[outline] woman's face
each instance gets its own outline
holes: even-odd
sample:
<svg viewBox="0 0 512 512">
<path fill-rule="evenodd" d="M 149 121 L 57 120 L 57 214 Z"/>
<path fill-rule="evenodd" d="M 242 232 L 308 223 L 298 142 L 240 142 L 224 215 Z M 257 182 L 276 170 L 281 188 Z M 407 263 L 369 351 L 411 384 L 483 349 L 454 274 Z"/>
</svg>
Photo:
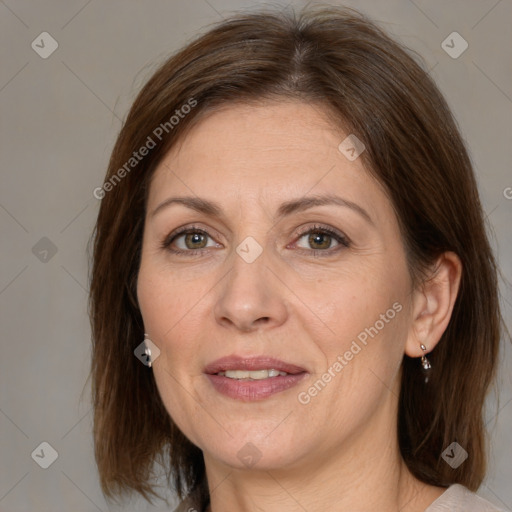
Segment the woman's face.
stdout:
<svg viewBox="0 0 512 512">
<path fill-rule="evenodd" d="M 256 106 L 240 105 L 227 107 L 204 118 L 163 160 L 156 171 L 150 187 L 137 292 L 147 334 L 161 351 L 152 368 L 165 407 L 182 432 L 204 452 L 206 460 L 233 467 L 288 468 L 307 463 L 309 468 L 348 446 L 371 450 L 371 444 L 394 435 L 400 364 L 411 328 L 411 284 L 397 220 L 390 202 L 377 182 L 369 176 L 349 139 L 339 148 L 348 135 L 332 126 L 317 107 L 297 102 L 287 101 Z M 171 198 L 178 199 L 159 207 Z"/>
</svg>

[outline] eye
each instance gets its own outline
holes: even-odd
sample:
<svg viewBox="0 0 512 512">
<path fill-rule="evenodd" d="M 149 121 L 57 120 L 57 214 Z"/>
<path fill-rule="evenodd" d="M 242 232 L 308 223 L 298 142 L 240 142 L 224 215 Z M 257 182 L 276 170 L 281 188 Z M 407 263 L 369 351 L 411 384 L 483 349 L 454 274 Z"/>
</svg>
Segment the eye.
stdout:
<svg viewBox="0 0 512 512">
<path fill-rule="evenodd" d="M 297 247 L 311 250 L 315 253 L 320 252 L 334 252 L 330 249 L 338 250 L 335 248 L 349 247 L 350 243 L 346 236 L 330 228 L 319 226 L 315 226 L 300 234 L 301 235 L 297 242 Z"/>
<path fill-rule="evenodd" d="M 216 242 L 212 240 L 209 234 L 205 231 L 201 229 L 193 227 L 189 227 L 176 232 L 171 233 L 162 243 L 162 247 L 171 252 L 178 253 L 196 254 L 198 252 L 209 247 L 215 247 L 219 245 Z"/>
<path fill-rule="evenodd" d="M 222 246 L 213 240 L 208 232 L 195 226 L 183 228 L 168 235 L 162 243 L 161 247 L 170 252 L 177 254 L 184 254 L 191 256 L 206 252 L 208 248 Z M 299 238 L 295 244 L 299 248 L 315 255 L 325 254 L 331 254 L 336 251 L 350 246 L 350 242 L 348 238 L 340 232 L 328 227 L 322 226 L 313 226 L 299 234 Z"/>
</svg>

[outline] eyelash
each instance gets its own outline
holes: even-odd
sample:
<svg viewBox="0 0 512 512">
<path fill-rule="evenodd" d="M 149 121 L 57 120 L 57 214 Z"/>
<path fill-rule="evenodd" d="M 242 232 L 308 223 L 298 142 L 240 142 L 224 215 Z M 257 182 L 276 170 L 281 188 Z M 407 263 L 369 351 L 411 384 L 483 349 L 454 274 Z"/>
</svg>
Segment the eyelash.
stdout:
<svg viewBox="0 0 512 512">
<path fill-rule="evenodd" d="M 327 235 L 335 239 L 340 244 L 332 249 L 304 249 L 300 248 L 296 249 L 316 256 L 328 256 L 336 252 L 342 248 L 349 248 L 352 242 L 344 235 L 340 232 L 329 227 L 315 224 L 314 226 L 306 228 L 297 233 L 297 241 L 305 235 L 311 233 L 317 233 Z M 205 235 L 211 238 L 210 234 L 206 231 L 196 226 L 188 226 L 170 234 L 162 241 L 161 248 L 175 254 L 194 256 L 205 252 L 209 248 L 193 249 L 189 250 L 173 249 L 170 246 L 179 236 L 187 234 L 198 233 Z"/>
</svg>

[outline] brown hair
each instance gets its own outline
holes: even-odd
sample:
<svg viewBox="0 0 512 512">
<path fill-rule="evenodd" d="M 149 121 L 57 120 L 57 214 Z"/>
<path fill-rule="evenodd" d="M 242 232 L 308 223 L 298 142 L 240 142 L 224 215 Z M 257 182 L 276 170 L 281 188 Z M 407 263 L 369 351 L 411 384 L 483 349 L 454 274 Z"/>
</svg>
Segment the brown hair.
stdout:
<svg viewBox="0 0 512 512">
<path fill-rule="evenodd" d="M 446 250 L 458 254 L 463 266 L 460 289 L 448 328 L 430 356 L 433 371 L 427 385 L 422 381 L 418 360 L 404 356 L 398 422 L 399 445 L 405 462 L 416 478 L 439 487 L 458 482 L 475 491 L 483 480 L 486 467 L 483 403 L 496 369 L 501 325 L 495 262 L 489 245 L 472 165 L 447 104 L 429 76 L 408 52 L 360 13 L 347 9 L 328 7 L 304 10 L 299 14 L 264 11 L 232 17 L 205 33 L 166 61 L 148 81 L 135 100 L 113 149 L 102 200 L 95 230 L 90 302 L 93 343 L 92 370 L 95 454 L 103 492 L 110 498 L 133 489 L 148 499 L 155 494 L 153 481 L 154 462 L 166 460 L 167 476 L 181 498 L 187 493 L 208 495 L 202 452 L 177 429 L 162 403 L 152 374 L 132 353 L 143 340 L 143 324 L 136 296 L 136 283 L 140 259 L 147 194 L 152 172 L 167 152 L 205 113 L 234 102 L 292 98 L 322 105 L 335 122 L 363 141 L 367 149 L 361 156 L 367 169 L 385 187 L 399 219 L 412 277 L 420 284 L 424 269 Z M 454 470 L 440 458 L 442 451 L 455 440 L 470 454 L 466 462 Z M 150 137 L 154 145 L 141 160 L 126 166 L 135 151 L 147 144 Z M 180 113 L 178 122 L 169 120 Z"/>
</svg>

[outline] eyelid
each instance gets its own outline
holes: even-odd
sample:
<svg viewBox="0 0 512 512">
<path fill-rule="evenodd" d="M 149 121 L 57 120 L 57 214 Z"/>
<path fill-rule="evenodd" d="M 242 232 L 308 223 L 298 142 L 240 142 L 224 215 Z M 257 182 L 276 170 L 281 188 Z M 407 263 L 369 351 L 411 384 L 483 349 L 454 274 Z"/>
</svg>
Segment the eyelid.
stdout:
<svg viewBox="0 0 512 512">
<path fill-rule="evenodd" d="M 165 240 L 171 240 L 175 237 L 181 234 L 186 233 L 190 231 L 203 233 L 211 237 L 214 236 L 219 236 L 217 232 L 212 227 L 205 228 L 195 224 L 187 224 L 182 226 L 175 229 L 165 237 Z"/>
</svg>

